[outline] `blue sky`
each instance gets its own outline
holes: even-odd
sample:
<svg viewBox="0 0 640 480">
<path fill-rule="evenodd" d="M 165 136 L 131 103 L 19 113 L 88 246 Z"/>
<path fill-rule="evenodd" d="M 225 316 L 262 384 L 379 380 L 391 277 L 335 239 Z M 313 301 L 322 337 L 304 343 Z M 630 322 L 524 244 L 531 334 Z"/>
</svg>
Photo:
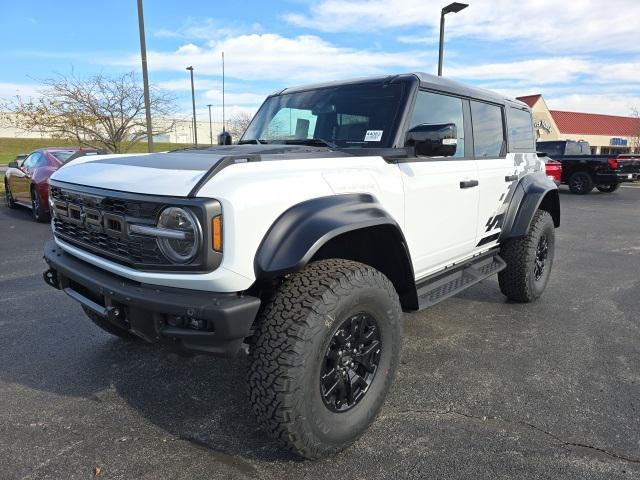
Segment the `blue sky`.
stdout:
<svg viewBox="0 0 640 480">
<path fill-rule="evenodd" d="M 375 74 L 420 71 L 436 71 L 439 10 L 448 1 L 414 0 L 331 0 L 237 1 L 233 2 L 145 0 L 145 14 L 151 82 L 173 92 L 185 113 L 190 109 L 190 95 L 187 66 L 195 66 L 198 111 L 204 120 L 207 104 L 221 104 L 220 52 L 225 50 L 228 110 L 255 110 L 266 94 L 285 86 Z M 632 107 L 640 108 L 640 0 L 574 0 L 565 3 L 554 0 L 470 0 L 470 8 L 448 16 L 444 75 L 514 96 L 543 92 L 551 108 L 627 115 Z M 82 76 L 100 73 L 112 74 L 140 69 L 136 0 L 85 1 L 0 1 L 0 26 L 3 66 L 0 70 L 0 97 L 37 94 L 39 80 L 53 76 L 57 72 Z"/>
</svg>

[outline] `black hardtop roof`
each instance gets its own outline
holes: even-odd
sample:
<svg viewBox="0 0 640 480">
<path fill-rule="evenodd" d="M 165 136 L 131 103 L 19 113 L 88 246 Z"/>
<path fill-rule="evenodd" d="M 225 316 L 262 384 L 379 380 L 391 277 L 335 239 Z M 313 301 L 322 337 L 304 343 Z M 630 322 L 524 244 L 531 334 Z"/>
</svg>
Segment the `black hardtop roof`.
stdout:
<svg viewBox="0 0 640 480">
<path fill-rule="evenodd" d="M 457 95 L 495 103 L 506 104 L 529 109 L 525 103 L 492 91 L 464 84 L 450 79 L 421 72 L 413 73 L 366 77 L 286 88 L 280 91 L 274 93 L 274 95 L 291 93 L 323 88 L 362 84 L 367 84 L 404 82 L 419 81 L 420 87 L 450 93 Z"/>
</svg>

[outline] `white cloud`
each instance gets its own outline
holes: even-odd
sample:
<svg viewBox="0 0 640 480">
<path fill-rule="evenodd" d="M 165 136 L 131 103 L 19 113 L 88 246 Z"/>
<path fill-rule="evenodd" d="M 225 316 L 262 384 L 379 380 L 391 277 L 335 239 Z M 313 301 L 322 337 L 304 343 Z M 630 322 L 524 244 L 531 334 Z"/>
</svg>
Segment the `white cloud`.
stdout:
<svg viewBox="0 0 640 480">
<path fill-rule="evenodd" d="M 186 39 L 209 40 L 215 38 L 220 38 L 248 32 L 258 32 L 262 30 L 262 26 L 257 22 L 249 26 L 243 26 L 228 22 L 221 22 L 211 18 L 188 18 L 181 27 L 174 29 L 170 29 L 162 28 L 155 31 L 153 35 L 159 38 L 177 38 Z"/>
<path fill-rule="evenodd" d="M 267 95 L 263 94 L 249 93 L 243 93 L 225 92 L 225 103 L 232 104 L 239 106 L 258 106 L 263 102 Z M 222 104 L 222 90 L 213 89 L 205 92 L 204 97 L 207 100 L 217 104 Z"/>
<path fill-rule="evenodd" d="M 40 86 L 33 84 L 26 84 L 10 83 L 0 82 L 0 98 L 9 99 L 14 97 L 18 95 L 24 98 L 33 97 L 37 97 L 40 95 L 39 92 Z"/>
<path fill-rule="evenodd" d="M 531 60 L 496 63 L 468 66 L 456 65 L 446 66 L 446 75 L 457 78 L 471 80 L 513 80 L 533 84 L 542 85 L 571 82 L 580 76 L 590 74 L 606 67 L 599 63 L 579 58 L 565 57 L 551 57 Z"/>
<path fill-rule="evenodd" d="M 173 52 L 152 51 L 148 53 L 148 65 L 151 70 L 183 71 L 186 66 L 193 65 L 196 69 L 196 74 L 221 75 L 221 52 L 225 51 L 225 61 L 226 73 L 228 77 L 251 81 L 276 80 L 286 85 L 386 73 L 390 70 L 407 71 L 425 68 L 423 52 L 407 52 L 397 53 L 339 47 L 316 36 L 306 35 L 291 38 L 272 33 L 268 34 L 252 34 L 229 37 L 217 42 L 209 42 L 209 46 L 203 47 L 190 43 L 183 45 Z M 135 54 L 123 59 L 112 59 L 113 64 L 136 67 L 140 60 Z"/>
<path fill-rule="evenodd" d="M 636 108 L 640 109 L 640 95 L 631 95 L 627 96 L 614 94 L 593 95 L 585 94 L 573 94 L 545 99 L 550 109 L 591 113 L 597 113 L 627 116 L 631 115 L 631 109 Z"/>
<path fill-rule="evenodd" d="M 502 41 L 506 40 L 527 43 L 532 50 L 580 53 L 599 51 L 640 51 L 640 30 L 634 20 L 640 18 L 640 2 L 636 0 L 574 0 L 563 4 L 555 0 L 475 0 L 461 13 L 447 15 L 447 37 L 469 36 L 486 40 Z M 331 32 L 376 31 L 383 29 L 423 26 L 431 30 L 431 36 L 426 37 L 427 41 L 438 34 L 441 4 L 422 0 L 323 0 L 310 7 L 308 14 L 291 13 L 284 15 L 284 19 L 293 25 Z M 401 40 L 410 41 L 406 34 Z"/>
<path fill-rule="evenodd" d="M 174 79 L 155 82 L 154 85 L 162 89 L 172 91 L 191 91 L 191 86 L 190 79 L 186 70 L 184 79 Z M 196 77 L 194 81 L 194 86 L 195 90 L 204 90 L 218 88 L 221 86 L 221 81 L 204 78 L 200 78 Z"/>
</svg>

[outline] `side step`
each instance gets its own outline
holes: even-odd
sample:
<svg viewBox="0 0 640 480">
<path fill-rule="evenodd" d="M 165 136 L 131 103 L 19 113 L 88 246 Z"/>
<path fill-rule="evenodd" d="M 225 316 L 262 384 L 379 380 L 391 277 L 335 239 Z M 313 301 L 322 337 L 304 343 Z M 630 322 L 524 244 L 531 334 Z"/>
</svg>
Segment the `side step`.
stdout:
<svg viewBox="0 0 640 480">
<path fill-rule="evenodd" d="M 419 305 L 420 310 L 430 307 L 446 299 L 459 293 L 469 287 L 497 273 L 506 268 L 506 262 L 498 255 L 496 251 L 492 251 L 472 259 L 467 262 L 452 266 L 445 270 L 425 279 L 419 283 L 417 292 Z"/>
</svg>

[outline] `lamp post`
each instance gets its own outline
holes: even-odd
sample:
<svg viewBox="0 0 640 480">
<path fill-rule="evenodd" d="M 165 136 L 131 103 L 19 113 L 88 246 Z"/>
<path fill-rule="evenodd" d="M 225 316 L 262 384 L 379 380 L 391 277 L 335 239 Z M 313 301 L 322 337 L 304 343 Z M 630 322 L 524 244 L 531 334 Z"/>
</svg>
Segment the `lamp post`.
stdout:
<svg viewBox="0 0 640 480">
<path fill-rule="evenodd" d="M 192 100 L 193 113 L 194 143 L 196 147 L 198 144 L 197 135 L 196 112 L 195 102 L 194 81 L 193 72 L 194 70 L 193 65 L 185 68 L 190 71 L 191 84 Z"/>
<path fill-rule="evenodd" d="M 151 153 L 154 151 L 153 145 L 152 124 L 150 106 L 150 101 L 148 77 L 147 66 L 146 46 L 144 26 L 144 20 L 142 0 L 137 0 L 138 19 L 139 27 L 140 44 L 142 68 L 143 82 L 145 109 L 148 152 Z"/>
<path fill-rule="evenodd" d="M 443 57 L 444 39 L 444 31 L 445 15 L 449 13 L 457 13 L 464 9 L 464 8 L 468 7 L 468 4 L 454 2 L 442 8 L 441 12 L 440 27 L 439 51 L 438 72 L 438 76 L 442 76 Z"/>
<path fill-rule="evenodd" d="M 210 135 L 210 144 L 213 145 L 212 128 L 212 119 L 211 110 L 212 104 L 208 104 L 207 106 L 209 111 L 209 117 Z"/>
</svg>

